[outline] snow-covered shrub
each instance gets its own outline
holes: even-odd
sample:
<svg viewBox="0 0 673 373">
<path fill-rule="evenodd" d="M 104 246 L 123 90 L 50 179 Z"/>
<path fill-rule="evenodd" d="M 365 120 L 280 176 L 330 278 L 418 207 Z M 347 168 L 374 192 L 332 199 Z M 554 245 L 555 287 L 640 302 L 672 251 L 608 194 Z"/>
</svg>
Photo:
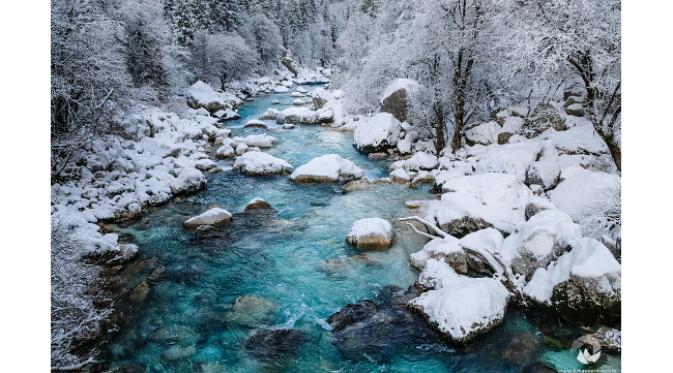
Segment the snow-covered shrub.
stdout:
<svg viewBox="0 0 673 373">
<path fill-rule="evenodd" d="M 105 294 L 97 288 L 100 270 L 96 265 L 83 262 L 81 257 L 84 250 L 84 245 L 73 233 L 69 231 L 66 225 L 58 221 L 52 222 L 51 241 L 51 367 L 76 367 L 85 365 L 93 360 L 96 351 L 89 351 L 83 355 L 72 353 L 75 349 L 82 346 L 85 342 L 95 338 L 100 334 L 101 324 L 111 313 L 111 309 L 102 309 L 96 306 L 95 302 L 106 299 Z"/>
</svg>

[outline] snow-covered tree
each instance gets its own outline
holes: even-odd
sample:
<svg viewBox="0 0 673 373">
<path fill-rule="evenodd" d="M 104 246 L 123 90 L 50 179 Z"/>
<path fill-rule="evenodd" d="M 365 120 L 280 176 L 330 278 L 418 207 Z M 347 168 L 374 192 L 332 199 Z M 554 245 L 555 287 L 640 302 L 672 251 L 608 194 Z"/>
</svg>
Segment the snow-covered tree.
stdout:
<svg viewBox="0 0 673 373">
<path fill-rule="evenodd" d="M 543 79 L 552 80 L 560 80 L 569 75 L 575 77 L 584 90 L 584 108 L 596 131 L 606 143 L 617 168 L 621 169 L 620 129 L 621 123 L 621 35 L 620 31 L 621 4 L 619 0 L 592 1 L 588 0 L 529 0 L 509 4 L 508 11 L 520 15 L 511 20 L 512 27 L 506 29 L 510 35 L 510 52 L 521 70 Z"/>
<path fill-rule="evenodd" d="M 247 41 L 256 51 L 259 57 L 260 63 L 265 64 L 274 61 L 279 57 L 282 44 L 279 28 L 263 14 L 259 13 L 255 13 L 248 16 L 247 20 L 241 31 L 242 35 Z"/>
<path fill-rule="evenodd" d="M 253 69 L 257 66 L 257 54 L 250 48 L 242 37 L 234 32 L 211 34 L 201 31 L 195 35 L 192 46 L 192 65 L 195 70 L 194 72 L 197 78 L 207 82 L 218 81 L 221 88 L 224 89 L 225 84 L 232 80 L 242 78 Z"/>
</svg>

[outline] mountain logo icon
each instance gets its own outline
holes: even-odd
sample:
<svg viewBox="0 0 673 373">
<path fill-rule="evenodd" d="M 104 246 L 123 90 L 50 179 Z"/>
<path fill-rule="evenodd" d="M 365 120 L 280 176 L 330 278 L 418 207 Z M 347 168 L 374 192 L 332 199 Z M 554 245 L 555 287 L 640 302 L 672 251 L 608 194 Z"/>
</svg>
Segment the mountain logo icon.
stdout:
<svg viewBox="0 0 673 373">
<path fill-rule="evenodd" d="M 594 337 L 589 335 L 585 335 L 577 339 L 572 343 L 571 348 L 578 351 L 576 359 L 583 365 L 588 365 L 592 364 L 596 362 L 600 359 L 601 353 L 601 346 L 598 340 Z"/>
</svg>

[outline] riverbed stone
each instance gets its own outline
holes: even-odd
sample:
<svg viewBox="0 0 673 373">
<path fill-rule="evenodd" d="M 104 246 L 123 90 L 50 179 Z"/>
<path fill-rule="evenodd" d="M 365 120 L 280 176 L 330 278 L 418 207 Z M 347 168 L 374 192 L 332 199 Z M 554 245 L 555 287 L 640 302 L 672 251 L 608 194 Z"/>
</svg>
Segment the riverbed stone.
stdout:
<svg viewBox="0 0 673 373">
<path fill-rule="evenodd" d="M 302 330 L 281 328 L 279 329 L 259 329 L 255 331 L 244 341 L 243 346 L 248 353 L 261 360 L 271 361 L 275 361 L 296 356 L 301 349 L 303 345 L 309 341 L 308 335 Z"/>
<path fill-rule="evenodd" d="M 244 295 L 237 298 L 234 303 L 230 312 L 225 317 L 227 321 L 249 327 L 255 327 L 272 321 L 277 306 L 270 300 L 254 295 Z"/>
<path fill-rule="evenodd" d="M 434 346 L 440 349 L 445 345 L 438 333 L 431 329 L 422 317 L 412 312 L 405 306 L 406 302 L 416 294 L 415 290 L 411 288 L 405 291 L 395 286 L 385 286 L 374 299 L 358 301 L 354 304 L 349 304 L 339 311 L 330 316 L 327 320 L 332 327 L 333 343 L 340 353 L 349 359 L 365 361 L 388 361 L 401 353 L 409 352 L 415 355 L 426 353 L 433 353 L 432 348 L 421 353 L 420 346 Z"/>
<path fill-rule="evenodd" d="M 134 303 L 140 303 L 144 301 L 148 295 L 150 290 L 150 288 L 149 284 L 143 281 L 134 288 L 129 295 L 129 300 Z"/>
<path fill-rule="evenodd" d="M 253 212 L 261 210 L 270 210 L 272 209 L 272 205 L 268 202 L 260 198 L 255 198 L 246 204 L 246 205 L 244 209 L 244 212 Z"/>
</svg>

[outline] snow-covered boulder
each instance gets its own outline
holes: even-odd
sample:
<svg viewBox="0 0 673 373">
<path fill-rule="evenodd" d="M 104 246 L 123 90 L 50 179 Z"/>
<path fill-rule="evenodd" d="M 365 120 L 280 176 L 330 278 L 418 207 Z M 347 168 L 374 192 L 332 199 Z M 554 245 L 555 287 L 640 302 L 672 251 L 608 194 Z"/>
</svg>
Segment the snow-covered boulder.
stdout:
<svg viewBox="0 0 673 373">
<path fill-rule="evenodd" d="M 287 161 L 259 151 L 249 151 L 238 157 L 237 157 L 233 167 L 244 174 L 254 176 L 280 174 L 284 174 L 288 173 L 292 170 L 292 166 Z"/>
<path fill-rule="evenodd" d="M 350 228 L 346 239 L 348 243 L 361 249 L 384 249 L 389 247 L 392 245 L 393 235 L 392 225 L 387 220 L 379 218 L 366 218 L 355 221 Z"/>
<path fill-rule="evenodd" d="M 408 120 L 408 112 L 410 105 L 410 101 L 416 93 L 420 91 L 422 87 L 419 83 L 414 80 L 402 78 L 393 80 L 385 89 L 381 96 L 381 111 L 392 114 L 395 118 L 401 122 Z"/>
<path fill-rule="evenodd" d="M 258 118 L 261 120 L 276 120 L 280 112 L 279 110 L 273 108 L 269 108 Z"/>
<path fill-rule="evenodd" d="M 219 207 L 215 207 L 208 210 L 203 213 L 196 216 L 190 218 L 183 223 L 186 228 L 192 230 L 196 229 L 201 226 L 208 225 L 212 226 L 214 225 L 230 223 L 229 222 L 232 216 L 229 212 Z"/>
<path fill-rule="evenodd" d="M 295 98 L 299 98 L 304 97 L 304 94 L 300 92 L 296 91 L 290 94 L 291 97 Z"/>
<path fill-rule="evenodd" d="M 201 81 L 198 81 L 189 87 L 186 93 L 187 99 L 187 104 L 194 109 L 203 108 L 207 109 L 211 114 L 221 110 L 232 109 L 241 104 L 243 102 L 237 97 L 230 93 L 225 93 L 216 91 L 207 84 Z"/>
<path fill-rule="evenodd" d="M 424 152 L 415 153 L 411 158 L 404 161 L 403 164 L 404 169 L 408 171 L 412 171 L 431 170 L 437 167 L 438 163 L 437 157 L 431 154 Z"/>
<path fill-rule="evenodd" d="M 442 187 L 444 192 L 440 201 L 430 201 L 426 213 L 426 219 L 437 222 L 443 230 L 456 237 L 461 237 L 471 232 L 486 228 L 491 226 L 503 232 L 512 232 L 516 225 L 525 221 L 525 210 L 528 202 L 532 196 L 532 192 L 513 175 L 500 173 L 489 173 L 485 174 L 459 177 L 453 178 L 444 182 Z"/>
<path fill-rule="evenodd" d="M 576 221 L 580 221 L 586 217 L 605 210 L 606 205 L 613 204 L 620 198 L 620 180 L 619 176 L 602 172 L 586 170 L 580 167 L 570 167 L 563 170 L 560 176 L 561 182 L 552 190 L 548 194 L 551 202 L 559 208 L 567 213 Z"/>
<path fill-rule="evenodd" d="M 178 195 L 192 193 L 205 188 L 206 184 L 206 178 L 201 172 L 194 168 L 180 168 L 177 172 L 173 183 L 171 186 L 171 190 L 174 195 Z"/>
<path fill-rule="evenodd" d="M 343 181 L 348 181 L 362 178 L 364 175 L 364 171 L 358 167 L 351 161 L 343 158 L 336 154 L 329 154 L 312 159 L 307 163 L 298 167 L 290 176 L 291 181 L 302 183 L 311 183 L 316 182 L 321 183 Z"/>
<path fill-rule="evenodd" d="M 467 256 L 463 250 L 458 239 L 452 236 L 448 236 L 443 238 L 435 238 L 426 243 L 422 249 L 410 255 L 411 265 L 422 271 L 430 259 L 446 262 L 457 272 L 465 275 L 468 271 Z"/>
<path fill-rule="evenodd" d="M 385 151 L 386 149 L 396 147 L 401 128 L 400 123 L 392 114 L 386 113 L 378 113 L 368 120 L 358 124 L 354 132 L 354 146 L 359 150 L 366 153 Z"/>
<path fill-rule="evenodd" d="M 464 343 L 496 326 L 503 320 L 510 294 L 500 281 L 490 278 L 472 278 L 459 275 L 444 261 L 429 259 L 417 283 L 432 290 L 424 292 L 418 297 L 409 302 L 410 306 L 421 313 L 435 328 L 455 342 Z"/>
<path fill-rule="evenodd" d="M 277 93 L 284 93 L 289 92 L 289 88 L 285 86 L 281 85 L 279 86 L 275 86 L 274 88 L 274 92 Z"/>
<path fill-rule="evenodd" d="M 546 268 L 548 264 L 570 249 L 581 237 L 581 229 L 565 212 L 555 209 L 542 211 L 536 214 L 529 220 L 517 226 L 514 232 L 505 239 L 500 250 L 500 255 L 503 262 L 510 266 L 515 274 L 520 274 L 529 280 L 537 268 Z"/>
<path fill-rule="evenodd" d="M 490 122 L 483 123 L 473 127 L 465 131 L 465 138 L 470 145 L 477 144 L 485 145 L 496 144 L 498 143 L 498 137 L 502 130 L 502 127 L 495 121 L 488 121 Z"/>
<path fill-rule="evenodd" d="M 216 156 L 219 158 L 228 158 L 232 157 L 236 155 L 236 151 L 235 150 L 232 146 L 227 144 L 228 145 L 223 145 L 219 147 L 216 151 Z"/>
<path fill-rule="evenodd" d="M 268 210 L 272 209 L 272 207 L 270 203 L 261 198 L 255 198 L 248 202 L 244 208 L 244 212 L 251 212 L 261 210 Z"/>
<path fill-rule="evenodd" d="M 537 269 L 531 279 L 524 288 L 524 294 L 534 301 L 554 307 L 565 317 L 591 324 L 600 321 L 611 323 L 620 319 L 621 297 L 621 267 L 608 248 L 595 239 L 585 237 L 578 241 L 574 246 L 572 250 L 562 255 L 547 267 Z"/>
<path fill-rule="evenodd" d="M 268 148 L 272 147 L 278 143 L 278 141 L 275 137 L 264 134 L 254 134 L 256 135 L 251 135 L 244 137 L 233 137 L 234 142 L 239 143 L 243 143 L 250 147 L 264 148 Z"/>
</svg>

